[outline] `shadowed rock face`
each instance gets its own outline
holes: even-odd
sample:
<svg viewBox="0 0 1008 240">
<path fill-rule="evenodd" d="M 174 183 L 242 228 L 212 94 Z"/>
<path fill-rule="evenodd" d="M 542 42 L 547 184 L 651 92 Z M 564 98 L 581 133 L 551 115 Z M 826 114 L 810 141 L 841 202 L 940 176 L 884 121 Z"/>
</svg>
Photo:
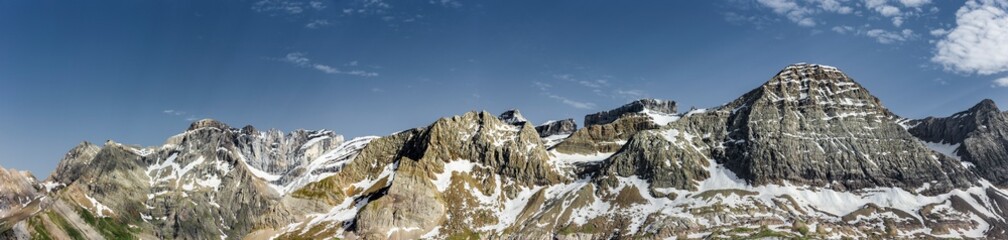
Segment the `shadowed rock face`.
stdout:
<svg viewBox="0 0 1008 240">
<path fill-rule="evenodd" d="M 511 109 L 500 114 L 498 118 L 502 121 L 509 124 L 516 125 L 522 125 L 526 122 L 528 122 L 528 120 L 522 115 L 521 114 L 519 110 L 515 109 Z"/>
<path fill-rule="evenodd" d="M 1000 111 L 992 100 L 986 99 L 967 110 L 942 118 L 929 117 L 921 120 L 912 120 L 907 123 L 910 133 L 925 141 L 953 146 L 955 151 L 953 156 L 974 164 L 975 168 L 971 169 L 998 186 L 1008 186 L 1008 113 Z"/>
<path fill-rule="evenodd" d="M 931 187 L 924 192 L 936 193 L 970 185 L 976 178 L 953 159 L 934 154 L 896 123 L 897 117 L 882 106 L 881 102 L 860 85 L 835 68 L 809 64 L 798 64 L 787 67 L 762 86 L 751 91 L 719 110 L 731 112 L 727 119 L 727 137 L 724 142 L 725 154 L 721 161 L 742 178 L 756 184 L 780 183 L 787 182 L 817 186 L 826 186 L 836 189 L 857 189 L 881 186 L 891 186 L 913 189 L 929 183 Z"/>
<path fill-rule="evenodd" d="M 101 146 L 84 142 L 68 152 L 48 181 L 37 183 L 28 173 L 0 170 L 0 239 L 72 238 L 97 239 L 323 239 L 630 239 L 782 237 L 787 238 L 1008 238 L 1008 192 L 981 182 L 1002 176 L 1005 116 L 990 100 L 950 117 L 908 121 L 895 116 L 858 84 L 835 68 L 811 64 L 790 65 L 767 82 L 726 105 L 676 114 L 674 101 L 641 100 L 613 110 L 585 117 L 587 126 L 579 130 L 571 118 L 534 127 L 516 109 L 497 116 L 483 111 L 438 119 L 431 124 L 381 137 L 362 137 L 347 141 L 330 131 L 259 131 L 250 125 L 238 129 L 210 119 L 193 122 L 187 130 L 168 139 L 164 145 L 147 148 L 108 142 Z M 975 167 L 930 149 L 921 140 L 960 145 L 958 155 Z"/>
<path fill-rule="evenodd" d="M 586 115 L 584 121 L 585 127 L 589 127 L 594 125 L 607 124 L 619 119 L 623 115 L 629 113 L 638 113 L 644 111 L 645 109 L 661 113 L 670 114 L 675 114 L 677 110 L 676 102 L 653 99 L 641 99 L 612 110 Z"/>
<path fill-rule="evenodd" d="M 544 137 L 556 135 L 564 135 L 571 134 L 577 130 L 576 122 L 572 119 L 563 119 L 565 120 L 554 121 L 550 121 L 541 125 L 535 127 L 535 129 L 539 134 L 540 137 Z"/>
</svg>

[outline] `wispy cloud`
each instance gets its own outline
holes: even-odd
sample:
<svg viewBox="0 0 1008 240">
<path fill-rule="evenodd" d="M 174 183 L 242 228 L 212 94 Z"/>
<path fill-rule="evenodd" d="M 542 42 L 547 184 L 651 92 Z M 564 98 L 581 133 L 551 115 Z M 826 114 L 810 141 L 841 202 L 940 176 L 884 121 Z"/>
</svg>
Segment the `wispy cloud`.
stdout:
<svg viewBox="0 0 1008 240">
<path fill-rule="evenodd" d="M 1008 23 L 1008 0 L 969 0 L 956 13 L 956 27 L 947 31 L 938 31 L 933 33 L 943 35 L 936 43 L 935 55 L 930 60 L 941 65 L 947 70 L 962 73 L 986 75 L 994 74 L 1008 71 Z"/>
<path fill-rule="evenodd" d="M 844 25 L 834 26 L 831 30 L 839 34 L 846 34 L 870 37 L 880 43 L 885 44 L 892 44 L 915 39 L 919 36 L 914 31 L 909 29 L 895 30 L 892 31 L 879 28 L 869 28 L 870 25 L 860 26 L 862 27 L 856 27 Z"/>
<path fill-rule="evenodd" d="M 595 108 L 596 104 L 589 102 L 584 102 L 572 100 L 565 97 L 560 96 L 552 94 L 551 94 L 547 97 L 554 99 L 559 100 L 563 103 L 578 109 L 590 109 Z"/>
<path fill-rule="evenodd" d="M 1008 87 L 1008 77 L 1003 77 L 993 81 L 993 86 L 996 87 Z"/>
<path fill-rule="evenodd" d="M 462 2 L 455 0 L 430 0 L 429 3 L 443 6 L 445 7 L 458 8 L 462 6 Z"/>
<path fill-rule="evenodd" d="M 314 63 L 309 59 L 305 53 L 299 52 L 288 53 L 285 57 L 279 60 L 296 66 L 314 69 L 329 74 L 339 74 L 366 77 L 374 77 L 379 75 L 380 73 L 361 70 L 344 70 L 329 65 Z M 357 62 L 355 61 L 351 63 Z"/>
<path fill-rule="evenodd" d="M 259 0 L 252 4 L 252 10 L 263 13 L 267 13 L 273 15 L 282 14 L 293 15 L 300 14 L 308 10 L 321 10 L 327 7 L 323 1 L 307 1 L 285 0 Z"/>
<path fill-rule="evenodd" d="M 176 116 L 185 115 L 185 112 L 183 111 L 179 111 L 170 109 L 162 111 L 164 114 Z"/>
<path fill-rule="evenodd" d="M 580 101 L 573 100 L 569 98 L 555 94 L 551 91 L 552 85 L 550 84 L 537 81 L 533 81 L 533 86 L 539 89 L 541 94 L 546 96 L 549 98 L 557 100 L 572 107 L 580 109 L 593 109 L 596 105 L 590 102 Z"/>
<path fill-rule="evenodd" d="M 933 6 L 926 8 L 933 2 L 929 0 L 861 0 L 857 1 L 843 0 L 755 0 L 756 8 L 741 4 L 740 9 L 760 9 L 769 10 L 775 16 L 786 19 L 796 25 L 810 28 L 813 34 L 821 33 L 828 30 L 841 34 L 848 34 L 872 38 L 880 43 L 889 44 L 918 39 L 912 30 L 903 28 L 906 22 L 919 18 L 925 15 L 937 13 L 939 9 Z M 725 20 L 732 22 L 752 24 L 759 28 L 764 28 L 768 21 L 761 20 L 760 14 L 752 15 L 740 14 L 733 11 L 727 11 Z M 841 19 L 848 24 L 863 25 L 863 27 L 853 27 L 849 25 L 839 25 L 823 28 L 819 27 L 828 23 L 824 19 L 828 17 Z M 880 20 L 889 23 L 882 26 L 873 22 Z M 883 27 L 890 24 L 891 28 Z"/>
<path fill-rule="evenodd" d="M 573 74 L 554 74 L 553 76 L 555 79 L 562 80 L 578 84 L 585 87 L 596 89 L 604 87 L 609 86 L 608 80 L 603 78 L 597 78 L 593 80 L 575 78 Z"/>
<path fill-rule="evenodd" d="M 315 20 L 306 24 L 305 26 L 306 28 L 315 29 L 326 26 L 330 24 L 328 20 L 320 19 L 322 20 Z"/>
<path fill-rule="evenodd" d="M 877 42 L 884 44 L 889 44 L 897 42 L 902 42 L 913 38 L 914 34 L 912 30 L 906 29 L 899 32 L 894 32 L 881 29 L 872 29 L 865 32 L 865 35 L 870 37 L 876 39 Z"/>
<path fill-rule="evenodd" d="M 200 120 L 194 115 L 186 113 L 188 112 L 171 109 L 166 109 L 168 110 L 163 110 L 162 113 L 170 116 L 177 117 L 178 117 L 185 120 L 186 121 L 191 121 Z"/>
</svg>

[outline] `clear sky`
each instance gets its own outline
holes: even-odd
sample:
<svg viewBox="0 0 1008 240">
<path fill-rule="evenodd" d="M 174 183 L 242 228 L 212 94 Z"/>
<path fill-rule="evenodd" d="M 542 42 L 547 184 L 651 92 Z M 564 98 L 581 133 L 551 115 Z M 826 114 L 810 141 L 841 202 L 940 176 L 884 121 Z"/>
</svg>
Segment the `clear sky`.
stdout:
<svg viewBox="0 0 1008 240">
<path fill-rule="evenodd" d="M 613 108 L 634 99 L 647 97 L 679 101 L 681 108 L 719 106 L 760 85 L 789 63 L 808 62 L 837 66 L 878 96 L 887 107 L 903 117 L 943 116 L 963 110 L 985 98 L 1008 105 L 1008 21 L 1006 0 L 937 1 L 933 0 L 769 0 L 699 1 L 483 1 L 449 0 L 419 1 L 356 0 L 166 1 L 143 0 L 103 1 L 1 0 L 0 5 L 0 166 L 33 171 L 40 178 L 46 177 L 66 151 L 83 140 L 99 143 L 109 139 L 128 144 L 159 145 L 169 136 L 182 132 L 193 119 L 216 118 L 236 127 L 252 124 L 260 129 L 331 129 L 346 136 L 384 135 L 471 110 L 501 111 L 518 107 L 534 123 L 566 118 L 582 119 L 585 114 Z"/>
</svg>

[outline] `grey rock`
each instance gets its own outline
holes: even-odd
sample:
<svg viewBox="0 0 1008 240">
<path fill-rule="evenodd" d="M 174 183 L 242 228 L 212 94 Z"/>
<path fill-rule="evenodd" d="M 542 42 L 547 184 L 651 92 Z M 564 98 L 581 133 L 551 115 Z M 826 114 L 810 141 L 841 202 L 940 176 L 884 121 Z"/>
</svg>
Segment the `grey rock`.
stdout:
<svg viewBox="0 0 1008 240">
<path fill-rule="evenodd" d="M 509 124 L 516 125 L 522 125 L 526 122 L 528 122 L 528 120 L 522 115 L 518 109 L 512 109 L 504 112 L 500 114 L 498 118 L 502 121 Z"/>
<path fill-rule="evenodd" d="M 675 114 L 677 110 L 676 102 L 654 99 L 640 99 L 615 109 L 596 113 L 585 116 L 584 123 L 586 127 L 597 125 L 610 123 L 621 117 L 623 115 L 629 113 L 638 113 L 647 110 L 668 114 Z"/>
<path fill-rule="evenodd" d="M 927 142 L 957 145 L 955 153 L 963 161 L 972 163 L 976 166 L 970 169 L 999 186 L 1008 186 L 1008 112 L 1001 112 L 993 101 L 989 99 L 985 99 L 969 109 L 943 118 L 930 117 L 919 120 L 911 120 L 905 124 L 910 126 L 909 131 L 915 136 Z"/>
<path fill-rule="evenodd" d="M 900 119 L 883 106 L 879 100 L 841 71 L 832 67 L 810 64 L 795 64 L 787 67 L 766 83 L 715 111 L 727 114 L 723 156 L 714 156 L 742 178 L 754 184 L 789 183 L 828 187 L 840 190 L 876 187 L 896 187 L 914 189 L 928 182 L 931 187 L 924 192 L 939 193 L 971 185 L 976 180 L 975 176 L 951 158 L 934 156 L 931 151 L 895 122 Z"/>
<path fill-rule="evenodd" d="M 563 119 L 565 120 L 554 121 L 550 121 L 535 127 L 535 129 L 539 134 L 540 137 L 544 137 L 556 135 L 566 135 L 574 133 L 577 129 L 577 123 L 572 119 Z"/>
</svg>

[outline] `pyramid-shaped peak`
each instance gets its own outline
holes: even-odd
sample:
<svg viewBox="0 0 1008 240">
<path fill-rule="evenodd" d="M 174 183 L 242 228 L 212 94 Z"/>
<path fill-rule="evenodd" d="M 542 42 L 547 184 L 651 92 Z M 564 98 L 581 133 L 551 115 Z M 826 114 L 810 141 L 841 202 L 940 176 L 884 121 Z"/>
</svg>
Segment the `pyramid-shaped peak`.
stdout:
<svg viewBox="0 0 1008 240">
<path fill-rule="evenodd" d="M 504 122 L 515 125 L 524 124 L 522 123 L 528 122 L 528 120 L 522 116 L 522 115 L 518 109 L 510 109 L 500 114 L 498 118 Z"/>
<path fill-rule="evenodd" d="M 796 63 L 786 67 L 775 75 L 775 77 L 767 84 L 798 83 L 810 81 L 819 81 L 828 80 L 832 82 L 854 82 L 850 78 L 836 67 L 818 64 Z"/>
<path fill-rule="evenodd" d="M 990 112 L 999 113 L 1000 111 L 996 104 L 993 100 L 989 99 L 983 99 L 983 100 L 972 107 L 967 111 L 970 112 Z"/>
</svg>

